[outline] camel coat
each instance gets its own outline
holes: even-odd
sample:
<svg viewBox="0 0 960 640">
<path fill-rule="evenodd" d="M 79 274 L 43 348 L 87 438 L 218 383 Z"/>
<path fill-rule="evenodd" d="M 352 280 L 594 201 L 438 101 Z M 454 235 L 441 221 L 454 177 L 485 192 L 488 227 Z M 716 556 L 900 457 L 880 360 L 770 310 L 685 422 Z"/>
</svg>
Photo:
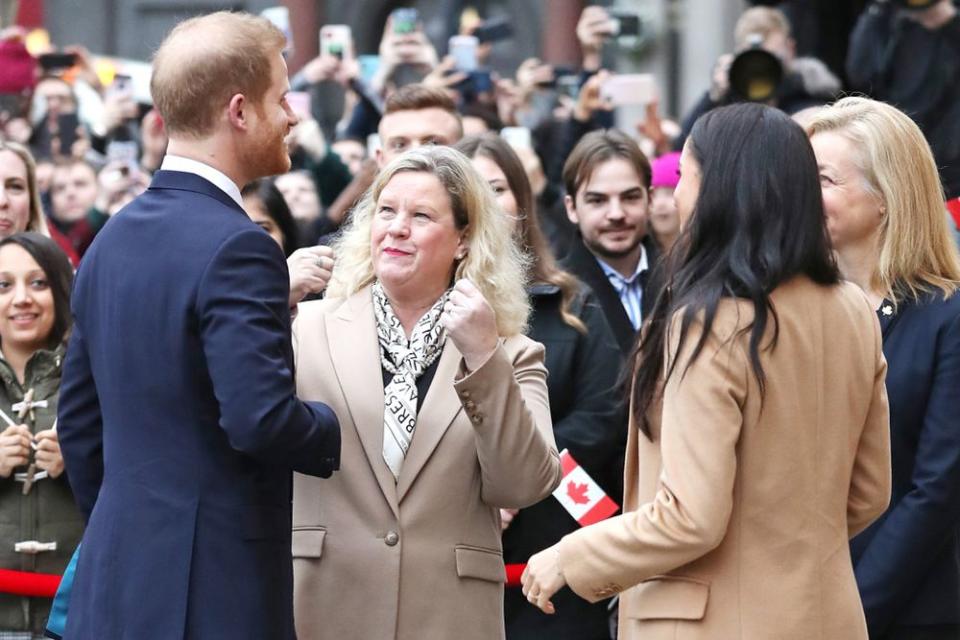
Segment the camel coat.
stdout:
<svg viewBox="0 0 960 640">
<path fill-rule="evenodd" d="M 370 290 L 366 288 L 347 300 L 330 300 L 301 304 L 294 335 L 299 398 L 326 401 L 341 419 L 341 470 L 327 481 L 296 473 L 294 481 L 293 549 L 296 627 L 299 640 L 354 638 L 366 640 L 421 640 L 425 638 L 495 639 L 504 637 L 502 603 L 505 574 L 502 556 L 499 507 L 526 507 L 550 495 L 562 475 L 552 432 L 542 345 L 520 336 L 505 339 L 486 363 L 468 375 L 451 340 L 447 340 L 427 395 L 421 400 L 416 430 L 397 482 L 382 457 L 384 395 L 380 357 Z"/>
<path fill-rule="evenodd" d="M 866 628 L 847 542 L 886 509 L 891 489 L 887 399 L 884 386 L 886 368 L 877 318 L 860 290 L 850 283 L 826 288 L 799 276 L 776 289 L 771 298 L 780 323 L 775 348 L 760 352 L 767 382 L 763 402 L 748 359 L 748 334 L 736 334 L 752 320 L 752 304 L 723 299 L 703 351 L 681 377 L 703 327 L 695 322 L 678 354 L 677 321 L 673 322 L 666 357 L 677 358 L 677 370 L 664 388 L 662 412 L 654 418 L 652 443 L 632 424 L 627 450 L 624 514 L 570 534 L 559 542 L 559 563 L 571 589 L 592 602 L 620 592 L 620 640 L 776 639 L 781 640 L 867 640 Z"/>
</svg>

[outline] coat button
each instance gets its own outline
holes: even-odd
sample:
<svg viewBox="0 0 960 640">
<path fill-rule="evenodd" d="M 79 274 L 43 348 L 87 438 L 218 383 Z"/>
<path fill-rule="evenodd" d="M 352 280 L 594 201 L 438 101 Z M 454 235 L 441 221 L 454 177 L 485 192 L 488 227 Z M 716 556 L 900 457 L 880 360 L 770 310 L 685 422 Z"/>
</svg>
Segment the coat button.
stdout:
<svg viewBox="0 0 960 640">
<path fill-rule="evenodd" d="M 395 546 L 399 540 L 399 536 L 397 532 L 393 531 L 389 531 L 385 536 L 384 541 L 387 546 Z"/>
<path fill-rule="evenodd" d="M 471 400 L 468 400 L 464 402 L 464 406 L 467 410 L 471 411 L 476 408 L 476 406 L 475 402 Z"/>
</svg>

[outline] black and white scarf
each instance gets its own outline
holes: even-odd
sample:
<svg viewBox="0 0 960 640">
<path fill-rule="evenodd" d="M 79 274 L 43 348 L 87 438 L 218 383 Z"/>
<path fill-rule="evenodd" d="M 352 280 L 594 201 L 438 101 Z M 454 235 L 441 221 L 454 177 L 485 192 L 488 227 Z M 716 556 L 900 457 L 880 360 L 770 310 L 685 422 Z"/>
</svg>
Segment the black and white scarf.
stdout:
<svg viewBox="0 0 960 640">
<path fill-rule="evenodd" d="M 441 313 L 449 295 L 449 291 L 444 293 L 416 324 L 408 342 L 403 326 L 395 314 L 379 281 L 372 286 L 374 311 L 377 327 L 382 367 L 394 376 L 384 389 L 385 399 L 383 447 L 383 457 L 394 476 L 398 478 L 403 461 L 411 443 L 416 424 L 418 391 L 416 381 L 443 351 L 444 330 L 439 321 Z"/>
</svg>

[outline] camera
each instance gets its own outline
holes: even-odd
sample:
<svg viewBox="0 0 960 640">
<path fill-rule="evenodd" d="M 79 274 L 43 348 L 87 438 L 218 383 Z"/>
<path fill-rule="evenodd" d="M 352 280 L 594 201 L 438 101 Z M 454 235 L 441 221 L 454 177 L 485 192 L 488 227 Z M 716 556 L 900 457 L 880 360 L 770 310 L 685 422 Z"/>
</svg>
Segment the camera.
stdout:
<svg viewBox="0 0 960 640">
<path fill-rule="evenodd" d="M 776 96 L 784 76 L 784 66 L 777 56 L 762 48 L 760 41 L 752 38 L 750 47 L 736 55 L 729 69 L 729 85 L 731 91 L 737 99 L 754 102 L 765 102 Z"/>
</svg>

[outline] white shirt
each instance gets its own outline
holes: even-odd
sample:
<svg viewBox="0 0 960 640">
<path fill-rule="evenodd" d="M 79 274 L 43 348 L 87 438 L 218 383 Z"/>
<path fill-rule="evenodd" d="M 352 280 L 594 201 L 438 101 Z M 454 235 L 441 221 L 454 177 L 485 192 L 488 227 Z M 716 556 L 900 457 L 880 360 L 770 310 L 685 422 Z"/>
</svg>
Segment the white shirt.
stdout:
<svg viewBox="0 0 960 640">
<path fill-rule="evenodd" d="M 643 291 L 642 274 L 649 270 L 648 260 L 645 249 L 641 243 L 641 255 L 636 270 L 630 278 L 625 278 L 618 272 L 597 256 L 596 259 L 611 284 L 617 293 L 631 323 L 635 329 L 639 329 L 642 323 L 642 307 Z"/>
<path fill-rule="evenodd" d="M 243 205 L 240 188 L 227 176 L 217 169 L 209 165 L 195 160 L 180 156 L 167 154 L 163 159 L 160 169 L 194 174 L 208 181 L 225 193 L 243 209 Z"/>
</svg>

